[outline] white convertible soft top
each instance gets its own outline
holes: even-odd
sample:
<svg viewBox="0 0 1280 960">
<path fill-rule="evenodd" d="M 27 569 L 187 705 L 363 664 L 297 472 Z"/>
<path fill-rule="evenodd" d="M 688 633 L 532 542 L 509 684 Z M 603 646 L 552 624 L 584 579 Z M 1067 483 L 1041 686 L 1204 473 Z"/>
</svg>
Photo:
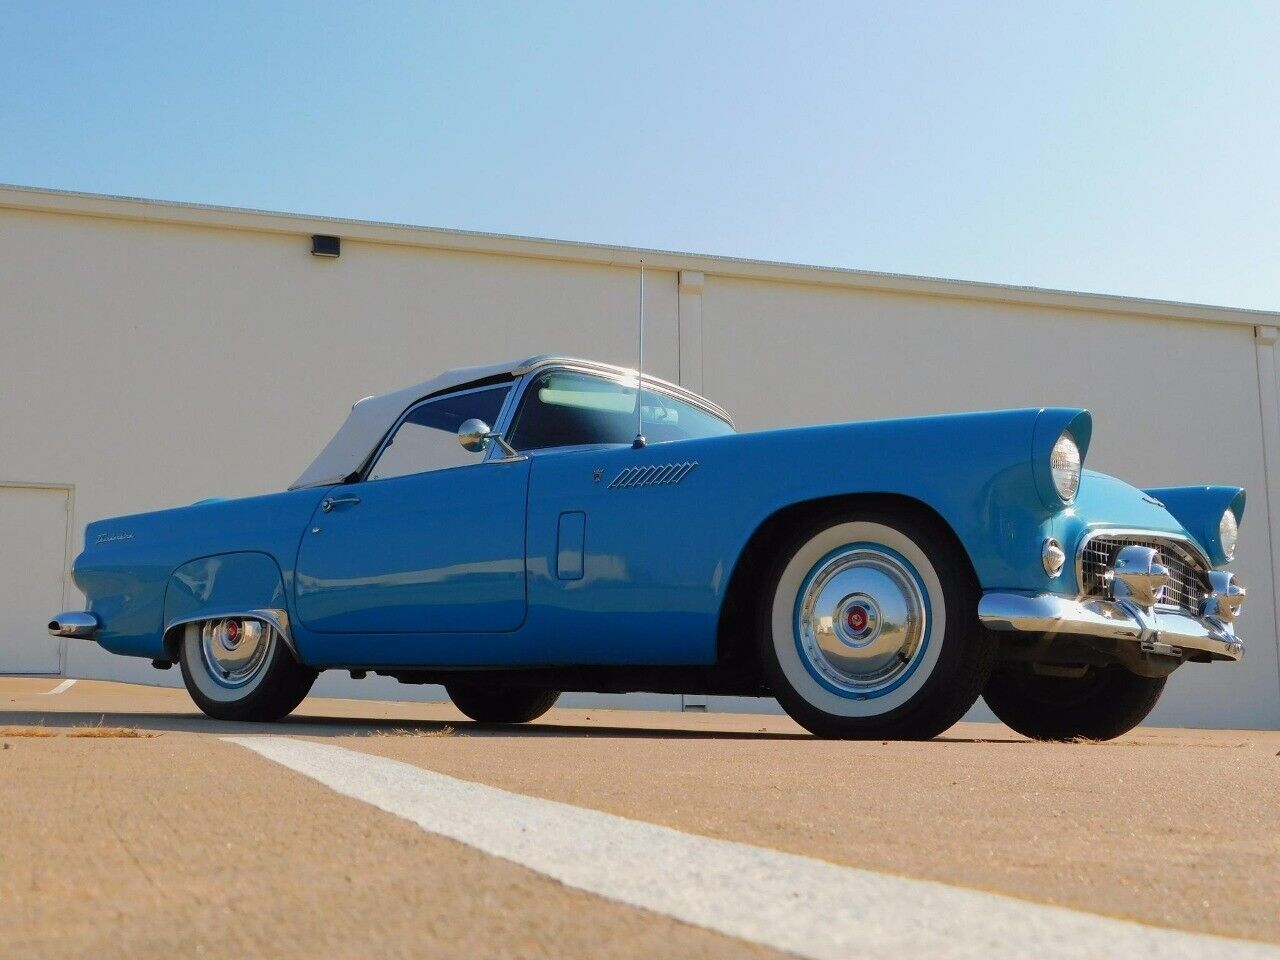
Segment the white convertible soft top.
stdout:
<svg viewBox="0 0 1280 960">
<path fill-rule="evenodd" d="M 357 402 L 341 427 L 312 463 L 288 489 L 330 485 L 342 482 L 358 470 L 407 408 L 426 396 L 498 377 L 517 377 L 538 367 L 562 364 L 633 378 L 637 375 L 635 370 L 598 362 L 571 358 L 541 355 L 514 362 L 453 369 L 423 383 L 385 394 L 367 397 Z M 646 386 L 652 384 L 692 402 L 731 423 L 728 414 L 716 405 L 686 389 L 646 374 L 644 378 Z"/>
</svg>

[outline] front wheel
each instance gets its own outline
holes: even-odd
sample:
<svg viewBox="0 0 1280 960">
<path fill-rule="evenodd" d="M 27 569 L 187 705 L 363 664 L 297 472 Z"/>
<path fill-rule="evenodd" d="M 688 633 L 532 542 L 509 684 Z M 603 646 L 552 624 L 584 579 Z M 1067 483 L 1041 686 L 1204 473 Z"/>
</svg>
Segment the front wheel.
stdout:
<svg viewBox="0 0 1280 960">
<path fill-rule="evenodd" d="M 1061 741 L 1078 740 L 1109 740 L 1123 735 L 1141 723 L 1154 707 L 1165 686 L 1166 678 L 1141 677 L 1119 666 L 1091 667 L 1081 678 L 1040 675 L 1025 669 L 1003 668 L 993 673 L 983 693 L 985 701 L 997 718 L 1019 733 L 1032 739 Z"/>
<path fill-rule="evenodd" d="M 454 704 L 463 714 L 475 721 L 485 723 L 522 723 L 529 722 L 545 714 L 555 703 L 560 695 L 558 691 L 513 687 L 464 684 L 446 684 L 446 691 Z"/>
<path fill-rule="evenodd" d="M 760 659 L 772 692 L 791 716 L 810 731 L 822 737 L 929 739 L 951 727 L 976 701 L 994 664 L 995 640 L 977 621 L 978 588 L 973 572 L 955 540 L 937 521 L 904 512 L 879 511 L 827 517 L 807 527 L 782 551 L 768 579 L 761 603 L 758 634 Z"/>
<path fill-rule="evenodd" d="M 219 720 L 264 722 L 279 720 L 291 713 L 307 695 L 317 676 L 316 671 L 297 662 L 276 629 L 263 621 L 244 618 L 227 618 L 186 625 L 180 648 L 179 660 L 184 681 L 193 700 L 206 715 Z"/>
</svg>

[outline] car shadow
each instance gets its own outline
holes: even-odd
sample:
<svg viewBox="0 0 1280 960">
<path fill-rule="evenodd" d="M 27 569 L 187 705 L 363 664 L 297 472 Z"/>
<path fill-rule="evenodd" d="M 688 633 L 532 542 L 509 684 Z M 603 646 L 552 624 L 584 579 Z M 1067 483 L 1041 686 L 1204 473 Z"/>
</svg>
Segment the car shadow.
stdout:
<svg viewBox="0 0 1280 960">
<path fill-rule="evenodd" d="M 274 723 L 250 723 L 217 721 L 198 713 L 68 712 L 0 709 L 0 728 L 40 726 L 53 730 L 93 726 L 129 728 L 160 733 L 199 733 L 223 736 L 288 735 L 315 737 L 411 736 L 451 736 L 509 738 L 590 738 L 749 741 L 821 741 L 806 732 L 751 731 L 702 729 L 696 730 L 657 727 L 540 723 L 514 725 L 402 718 L 361 718 L 295 715 Z M 932 740 L 933 744 L 1030 743 L 1013 737 L 942 737 Z"/>
<path fill-rule="evenodd" d="M 673 739 L 812 740 L 806 733 L 698 730 L 567 724 L 487 724 L 464 720 L 449 721 L 402 718 L 360 718 L 295 715 L 273 723 L 234 722 L 218 721 L 196 713 L 58 712 L 0 710 L 0 727 L 42 726 L 52 730 L 92 726 L 132 728 L 144 731 L 230 735 L 296 735 L 321 737 L 441 735 L 447 733 L 457 736 L 582 738 L 587 737 Z"/>
</svg>

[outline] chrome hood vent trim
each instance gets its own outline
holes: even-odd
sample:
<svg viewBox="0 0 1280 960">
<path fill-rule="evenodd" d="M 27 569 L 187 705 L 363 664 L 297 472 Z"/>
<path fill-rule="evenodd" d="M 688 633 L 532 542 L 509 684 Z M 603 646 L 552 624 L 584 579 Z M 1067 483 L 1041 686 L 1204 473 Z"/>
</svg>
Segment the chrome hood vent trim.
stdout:
<svg viewBox="0 0 1280 960">
<path fill-rule="evenodd" d="M 622 470 L 608 485 L 608 489 L 622 489 L 640 487 L 679 484 L 698 464 L 697 461 L 689 462 L 629 467 Z"/>
</svg>

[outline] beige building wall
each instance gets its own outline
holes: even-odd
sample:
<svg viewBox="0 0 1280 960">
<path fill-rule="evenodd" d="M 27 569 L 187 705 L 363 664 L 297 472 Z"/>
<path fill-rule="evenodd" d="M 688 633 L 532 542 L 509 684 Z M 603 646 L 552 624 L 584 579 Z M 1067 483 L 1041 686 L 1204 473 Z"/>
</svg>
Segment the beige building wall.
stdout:
<svg viewBox="0 0 1280 960">
<path fill-rule="evenodd" d="M 78 549 L 85 522 L 100 517 L 283 488 L 305 467 L 359 397 L 418 381 L 446 368 L 556 351 L 634 365 L 637 263 L 646 260 L 646 369 L 699 390 L 731 409 L 742 429 L 966 409 L 1037 405 L 1085 405 L 1095 413 L 1095 433 L 1087 465 L 1144 486 L 1215 482 L 1244 484 L 1250 493 L 1237 566 L 1251 593 L 1240 629 L 1250 643 L 1244 665 L 1191 666 L 1178 671 L 1152 722 L 1280 727 L 1280 672 L 1272 555 L 1280 528 L 1268 510 L 1268 496 L 1280 500 L 1280 419 L 1273 314 L 858 273 L 36 191 L 0 189 L 0 484 L 65 484 L 74 489 L 71 534 Z M 63 661 L 66 674 L 175 682 L 177 677 L 70 640 Z M 309 255 L 311 233 L 342 235 L 342 257 L 331 261 Z M 365 681 L 349 690 L 414 697 L 415 689 Z M 0 552 L 0 578 L 16 579 L 23 557 Z"/>
</svg>

